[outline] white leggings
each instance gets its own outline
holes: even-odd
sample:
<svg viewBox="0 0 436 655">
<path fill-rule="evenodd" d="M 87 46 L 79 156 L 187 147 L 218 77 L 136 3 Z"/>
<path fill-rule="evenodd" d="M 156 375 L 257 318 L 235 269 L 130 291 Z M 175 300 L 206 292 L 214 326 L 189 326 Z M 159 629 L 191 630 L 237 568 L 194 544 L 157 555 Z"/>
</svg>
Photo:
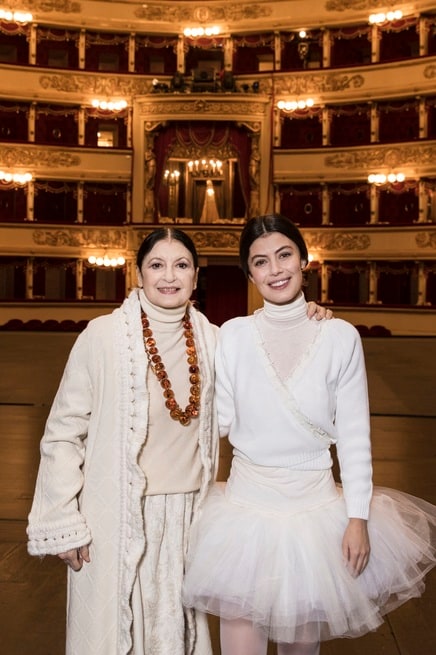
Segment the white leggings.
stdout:
<svg viewBox="0 0 436 655">
<path fill-rule="evenodd" d="M 231 620 L 221 619 L 220 624 L 221 655 L 266 655 L 268 646 L 267 635 L 252 625 L 249 621 L 242 619 Z M 277 643 L 277 655 L 319 655 L 320 649 L 319 643 L 295 643 L 291 644 Z"/>
</svg>

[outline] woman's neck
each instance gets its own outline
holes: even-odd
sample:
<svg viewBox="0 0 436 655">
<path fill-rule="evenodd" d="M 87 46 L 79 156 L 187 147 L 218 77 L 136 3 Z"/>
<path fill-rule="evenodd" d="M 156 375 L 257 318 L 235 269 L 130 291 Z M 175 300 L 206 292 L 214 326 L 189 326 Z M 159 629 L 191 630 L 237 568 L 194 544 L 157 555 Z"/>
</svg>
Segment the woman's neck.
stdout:
<svg viewBox="0 0 436 655">
<path fill-rule="evenodd" d="M 142 310 L 145 312 L 149 320 L 161 323 L 176 325 L 180 325 L 185 314 L 188 303 L 180 307 L 170 308 L 164 308 L 156 305 L 150 302 L 142 288 L 139 291 L 139 297 Z"/>
</svg>

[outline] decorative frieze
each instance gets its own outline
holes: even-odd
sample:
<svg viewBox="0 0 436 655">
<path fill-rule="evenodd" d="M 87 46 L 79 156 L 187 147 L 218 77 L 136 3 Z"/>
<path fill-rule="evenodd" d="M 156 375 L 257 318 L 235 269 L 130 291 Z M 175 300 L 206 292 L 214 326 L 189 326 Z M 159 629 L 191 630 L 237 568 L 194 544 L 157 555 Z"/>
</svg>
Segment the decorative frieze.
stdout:
<svg viewBox="0 0 436 655">
<path fill-rule="evenodd" d="M 360 233 L 354 234 L 342 232 L 328 232 L 305 233 L 305 239 L 309 250 L 313 249 L 329 251 L 346 251 L 365 250 L 369 248 L 371 244 L 371 240 L 369 235 Z"/>
<path fill-rule="evenodd" d="M 85 93 L 104 96 L 121 96 L 125 99 L 129 97 L 151 93 L 153 88 L 151 79 L 137 79 L 120 75 L 76 74 L 64 74 L 60 75 L 40 75 L 39 82 L 41 88 L 55 92 L 70 93 Z"/>
<path fill-rule="evenodd" d="M 415 238 L 416 243 L 418 247 L 423 248 L 436 248 L 436 230 L 431 231 L 424 231 L 417 234 Z"/>
<path fill-rule="evenodd" d="M 311 94 L 318 94 L 330 92 L 334 92 L 362 88 L 365 84 L 365 77 L 360 74 L 326 73 L 319 72 L 312 74 L 296 74 L 276 77 L 274 81 L 275 94 L 290 94 L 294 95 Z"/>
<path fill-rule="evenodd" d="M 96 229 L 92 228 L 78 230 L 65 228 L 52 230 L 40 229 L 33 230 L 33 239 L 34 243 L 40 246 L 63 247 L 85 247 L 108 248 L 126 248 L 127 244 L 127 233 L 125 230 L 109 229 Z"/>
<path fill-rule="evenodd" d="M 65 150 L 55 150 L 35 147 L 27 148 L 21 145 L 15 148 L 0 145 L 0 159 L 2 166 L 6 168 L 23 167 L 30 167 L 34 170 L 40 167 L 54 168 L 63 167 L 77 167 L 81 165 L 81 158 L 76 154 L 71 153 Z"/>
</svg>

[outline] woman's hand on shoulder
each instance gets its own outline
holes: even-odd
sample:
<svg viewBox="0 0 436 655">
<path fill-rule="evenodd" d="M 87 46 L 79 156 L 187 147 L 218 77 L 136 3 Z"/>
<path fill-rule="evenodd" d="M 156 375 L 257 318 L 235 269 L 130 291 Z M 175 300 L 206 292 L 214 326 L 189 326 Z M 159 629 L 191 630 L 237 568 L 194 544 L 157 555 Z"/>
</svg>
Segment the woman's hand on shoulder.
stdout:
<svg viewBox="0 0 436 655">
<path fill-rule="evenodd" d="M 308 308 L 307 312 L 308 318 L 314 318 L 317 320 L 330 319 L 334 316 L 332 310 L 319 305 L 313 301 L 308 301 Z"/>
<path fill-rule="evenodd" d="M 342 543 L 342 553 L 347 567 L 353 577 L 358 577 L 364 570 L 368 564 L 370 553 L 370 543 L 367 526 L 367 520 L 356 518 L 351 518 L 345 531 Z"/>
<path fill-rule="evenodd" d="M 74 549 L 58 554 L 58 557 L 64 561 L 74 571 L 79 571 L 82 567 L 84 562 L 90 563 L 89 546 L 83 546 L 77 549 Z"/>
</svg>

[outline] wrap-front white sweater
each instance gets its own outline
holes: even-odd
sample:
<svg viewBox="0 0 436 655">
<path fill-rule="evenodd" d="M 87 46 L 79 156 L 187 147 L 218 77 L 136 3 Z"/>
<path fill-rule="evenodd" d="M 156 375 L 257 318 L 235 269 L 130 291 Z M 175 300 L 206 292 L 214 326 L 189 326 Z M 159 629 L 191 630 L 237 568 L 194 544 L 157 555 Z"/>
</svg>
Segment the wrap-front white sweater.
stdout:
<svg viewBox="0 0 436 655">
<path fill-rule="evenodd" d="M 228 435 L 236 456 L 244 458 L 258 465 L 273 467 L 287 467 L 298 470 L 322 470 L 332 467 L 330 445 L 336 444 L 348 517 L 368 518 L 372 487 L 372 475 L 367 380 L 362 346 L 359 334 L 351 324 L 339 319 L 320 321 L 310 344 L 301 348 L 298 362 L 287 379 L 281 380 L 271 360 L 261 329 L 265 308 L 251 316 L 235 318 L 225 323 L 220 329 L 216 359 L 216 393 L 221 437 Z M 299 329 L 304 329 L 304 321 L 308 323 L 306 302 L 300 298 L 287 322 L 298 321 Z M 296 347 L 292 340 L 292 331 L 286 331 L 286 321 L 283 325 L 283 357 L 288 350 Z"/>
</svg>

